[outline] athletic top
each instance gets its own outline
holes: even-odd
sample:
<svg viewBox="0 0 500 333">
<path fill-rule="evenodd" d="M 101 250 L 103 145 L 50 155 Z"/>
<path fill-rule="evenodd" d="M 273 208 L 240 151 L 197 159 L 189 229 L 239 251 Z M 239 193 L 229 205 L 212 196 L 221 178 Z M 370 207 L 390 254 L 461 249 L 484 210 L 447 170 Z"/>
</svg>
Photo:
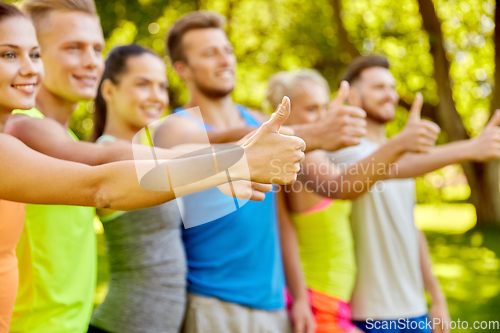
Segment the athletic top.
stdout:
<svg viewBox="0 0 500 333">
<path fill-rule="evenodd" d="M 17 248 L 17 255 L 19 262 L 19 288 L 11 324 L 10 332 L 51 333 L 78 333 L 87 331 L 92 310 L 95 289 L 97 256 L 96 251 L 96 241 L 93 224 L 96 209 L 89 207 L 26 204 L 25 226 Z M 22 113 L 33 117 L 44 118 L 43 114 L 35 109 L 27 111 L 17 110 L 13 113 Z"/>
<path fill-rule="evenodd" d="M 179 332 L 184 315 L 186 298 L 186 259 L 181 237 L 181 219 L 176 200 L 161 205 L 149 208 L 130 211 L 119 211 L 100 218 L 104 228 L 108 255 L 110 276 L 107 295 L 103 303 L 94 312 L 90 323 L 94 326 L 110 332 L 137 333 Z M 103 135 L 95 142 L 116 141 L 115 136 Z"/>
<path fill-rule="evenodd" d="M 363 321 L 369 318 L 376 320 L 383 320 L 418 317 L 427 313 L 427 307 L 425 299 L 422 273 L 420 264 L 418 234 L 414 224 L 413 211 L 415 203 L 415 185 L 413 179 L 394 179 L 384 181 L 357 199 L 353 201 L 351 220 L 358 270 L 357 278 L 351 301 L 353 320 Z M 378 149 L 379 145 L 364 139 L 360 145 L 344 149 L 330 154 L 336 163 L 350 163 L 358 161 L 368 156 Z"/>
<path fill-rule="evenodd" d="M 228 214 L 211 222 L 183 230 L 183 234 L 188 262 L 188 292 L 246 306 L 257 309 L 274 310 L 284 308 L 284 278 L 279 240 L 275 202 L 275 192 L 267 193 L 265 199 L 260 202 L 249 201 L 239 208 L 234 209 L 235 200 L 214 188 L 208 190 L 192 194 L 184 197 L 185 214 L 183 215 L 184 225 L 197 225 L 197 219 L 202 219 L 213 212 L 224 212 Z M 259 122 L 252 117 L 244 107 L 237 106 L 241 115 L 248 126 L 260 126 Z M 201 127 L 209 130 L 213 129 L 200 123 Z M 184 111 L 186 117 L 194 118 Z"/>
<path fill-rule="evenodd" d="M 323 293 L 346 302 L 349 302 L 356 277 L 356 266 L 353 240 L 349 220 L 351 209 L 351 202 L 347 201 L 325 198 L 314 207 L 300 214 L 296 213 L 292 214 L 292 220 L 297 233 L 302 266 L 308 287 L 313 290 Z"/>
<path fill-rule="evenodd" d="M 12 202 L 4 200 L 0 200 L 0 333 L 8 333 L 12 313 L 18 287 L 18 276 L 17 259 L 15 253 L 15 248 L 23 230 L 25 209 L 24 204 Z"/>
</svg>

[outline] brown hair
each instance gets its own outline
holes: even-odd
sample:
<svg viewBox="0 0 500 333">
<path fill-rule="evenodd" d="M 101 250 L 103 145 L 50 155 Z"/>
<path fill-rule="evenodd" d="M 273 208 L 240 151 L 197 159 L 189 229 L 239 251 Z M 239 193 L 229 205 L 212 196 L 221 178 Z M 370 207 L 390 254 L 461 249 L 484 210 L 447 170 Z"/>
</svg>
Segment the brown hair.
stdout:
<svg viewBox="0 0 500 333">
<path fill-rule="evenodd" d="M 25 15 L 16 7 L 12 5 L 1 2 L 0 3 L 0 21 L 2 21 L 5 19 L 13 17 L 25 17 Z"/>
<path fill-rule="evenodd" d="M 194 11 L 183 16 L 175 22 L 166 37 L 166 44 L 168 49 L 168 53 L 171 60 L 172 64 L 178 61 L 186 61 L 186 58 L 182 48 L 182 38 L 188 31 L 196 29 L 218 28 L 222 30 L 226 21 L 224 16 L 215 12 L 207 11 Z"/>
<path fill-rule="evenodd" d="M 46 20 L 51 12 L 56 11 L 73 12 L 71 11 L 81 12 L 97 16 L 97 12 L 94 0 L 26 0 L 22 6 L 23 11 L 31 18 L 36 29 L 38 35 L 42 28 L 46 26 L 47 24 Z"/>
<path fill-rule="evenodd" d="M 383 56 L 377 55 L 370 55 L 368 56 L 364 56 L 356 58 L 352 61 L 350 63 L 345 70 L 342 76 L 341 80 L 345 80 L 351 84 L 357 80 L 363 70 L 374 67 L 381 67 L 389 69 L 390 65 L 387 58 Z"/>
<path fill-rule="evenodd" d="M 156 55 L 162 62 L 163 60 L 158 54 L 151 50 L 137 44 L 130 44 L 117 47 L 111 50 L 105 63 L 105 69 L 99 85 L 97 95 L 94 101 L 94 128 L 91 137 L 91 141 L 95 141 L 103 134 L 106 123 L 107 111 L 107 105 L 102 95 L 102 85 L 105 80 L 108 79 L 115 85 L 119 84 L 122 76 L 128 72 L 127 63 L 128 59 L 146 54 Z"/>
</svg>

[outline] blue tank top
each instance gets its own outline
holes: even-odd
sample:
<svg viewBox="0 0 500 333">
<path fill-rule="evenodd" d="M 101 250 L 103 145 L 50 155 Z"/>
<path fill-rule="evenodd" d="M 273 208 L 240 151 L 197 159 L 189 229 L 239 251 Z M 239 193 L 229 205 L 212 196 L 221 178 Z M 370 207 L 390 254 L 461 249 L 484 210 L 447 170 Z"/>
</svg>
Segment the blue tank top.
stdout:
<svg viewBox="0 0 500 333">
<path fill-rule="evenodd" d="M 265 200 L 259 202 L 249 201 L 235 210 L 234 199 L 225 195 L 216 188 L 192 194 L 184 197 L 185 214 L 183 216 L 185 225 L 197 225 L 196 220 L 202 218 L 211 212 L 228 212 L 224 216 L 207 223 L 183 230 L 183 239 L 185 244 L 188 264 L 188 292 L 246 306 L 257 309 L 275 310 L 284 308 L 284 297 L 283 293 L 285 284 L 278 230 L 278 223 L 274 192 L 267 193 Z M 238 105 L 238 110 L 248 126 L 260 126 L 260 123 L 253 118 L 244 107 Z M 173 111 L 191 119 L 210 132 L 213 128 L 179 109 Z"/>
</svg>

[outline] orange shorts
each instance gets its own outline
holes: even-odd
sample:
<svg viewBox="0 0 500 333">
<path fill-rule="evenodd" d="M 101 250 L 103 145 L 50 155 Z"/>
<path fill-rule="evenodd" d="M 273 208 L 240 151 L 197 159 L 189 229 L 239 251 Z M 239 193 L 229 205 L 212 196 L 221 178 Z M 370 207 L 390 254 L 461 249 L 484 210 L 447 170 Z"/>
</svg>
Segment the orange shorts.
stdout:
<svg viewBox="0 0 500 333">
<path fill-rule="evenodd" d="M 351 311 L 349 303 L 347 303 L 341 300 L 314 290 L 308 289 L 309 295 L 309 299 L 316 322 L 317 326 L 315 333 L 328 333 L 332 332 L 341 333 L 349 333 L 353 332 L 356 326 L 351 322 Z M 291 295 L 287 292 L 287 308 L 289 312 L 291 310 L 292 302 Z"/>
</svg>

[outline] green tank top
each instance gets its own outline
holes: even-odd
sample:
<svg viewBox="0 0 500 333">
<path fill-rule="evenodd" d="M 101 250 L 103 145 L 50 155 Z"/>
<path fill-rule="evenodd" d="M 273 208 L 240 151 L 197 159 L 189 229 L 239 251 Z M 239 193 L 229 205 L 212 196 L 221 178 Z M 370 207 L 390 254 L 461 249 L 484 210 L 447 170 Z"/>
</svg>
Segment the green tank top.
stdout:
<svg viewBox="0 0 500 333">
<path fill-rule="evenodd" d="M 10 329 L 10 333 L 82 333 L 87 331 L 93 306 L 96 278 L 97 255 L 96 250 L 96 239 L 93 227 L 95 209 L 88 207 L 26 204 L 25 226 L 16 250 L 19 264 L 19 287 Z M 12 113 L 20 113 L 37 118 L 44 118 L 43 114 L 35 109 L 25 111 L 17 110 Z M 79 139 L 70 131 L 71 135 L 75 140 Z"/>
<path fill-rule="evenodd" d="M 292 214 L 292 220 L 297 232 L 301 261 L 307 284 L 309 288 L 339 299 L 349 302 L 356 278 L 356 264 L 353 239 L 350 226 L 349 218 L 351 210 L 351 201 L 333 200 L 326 198 L 315 207 L 322 207 L 317 209 L 312 209 L 305 213 L 299 214 Z"/>
</svg>

